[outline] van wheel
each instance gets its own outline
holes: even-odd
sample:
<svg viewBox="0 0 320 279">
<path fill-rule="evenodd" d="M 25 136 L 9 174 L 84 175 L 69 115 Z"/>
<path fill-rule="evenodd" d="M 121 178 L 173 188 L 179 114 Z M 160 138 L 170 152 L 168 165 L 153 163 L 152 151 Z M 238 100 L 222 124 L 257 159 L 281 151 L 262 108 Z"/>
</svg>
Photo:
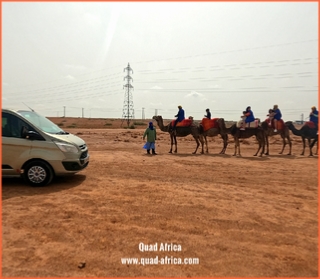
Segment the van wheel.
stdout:
<svg viewBox="0 0 320 279">
<path fill-rule="evenodd" d="M 52 181 L 53 177 L 53 172 L 50 166 L 46 163 L 42 161 L 33 161 L 31 162 L 25 166 L 23 175 L 22 176 L 25 181 L 32 186 L 44 186 L 48 184 Z"/>
</svg>

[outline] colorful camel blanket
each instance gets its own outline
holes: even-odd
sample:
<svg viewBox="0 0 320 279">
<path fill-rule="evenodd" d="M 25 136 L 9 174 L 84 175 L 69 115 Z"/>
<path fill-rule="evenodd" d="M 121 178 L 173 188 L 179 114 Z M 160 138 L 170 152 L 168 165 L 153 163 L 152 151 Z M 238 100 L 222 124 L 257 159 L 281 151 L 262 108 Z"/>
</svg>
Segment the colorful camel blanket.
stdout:
<svg viewBox="0 0 320 279">
<path fill-rule="evenodd" d="M 203 125 L 203 130 L 206 131 L 212 128 L 219 128 L 218 119 L 220 118 L 207 119 L 209 118 L 203 118 L 201 122 L 202 127 Z"/>
<path fill-rule="evenodd" d="M 183 121 L 177 123 L 176 127 L 186 127 L 191 126 L 192 122 L 192 120 L 190 119 L 186 119 L 182 120 Z M 175 120 L 172 120 L 171 122 L 171 126 L 173 127 L 175 122 Z"/>
<path fill-rule="evenodd" d="M 265 121 L 269 124 L 268 125 L 274 129 L 281 130 L 283 130 L 285 126 L 284 121 L 281 119 L 277 121 L 277 127 L 274 126 L 274 122 L 273 119 L 270 126 L 270 120 L 268 117 Z"/>
<path fill-rule="evenodd" d="M 305 125 L 312 129 L 315 129 L 316 127 L 315 123 L 311 121 L 309 121 L 305 122 L 304 126 Z"/>
</svg>

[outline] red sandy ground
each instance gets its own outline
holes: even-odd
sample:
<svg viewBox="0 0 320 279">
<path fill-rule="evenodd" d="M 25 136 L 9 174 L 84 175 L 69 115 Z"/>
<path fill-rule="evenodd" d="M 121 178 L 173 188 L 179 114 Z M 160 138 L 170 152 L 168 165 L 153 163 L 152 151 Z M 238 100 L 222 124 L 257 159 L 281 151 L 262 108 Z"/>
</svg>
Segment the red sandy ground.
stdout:
<svg viewBox="0 0 320 279">
<path fill-rule="evenodd" d="M 122 120 L 53 119 L 54 123 L 63 123 L 62 128 L 81 137 L 87 142 L 91 158 L 88 168 L 72 177 L 56 179 L 51 185 L 41 188 L 34 188 L 24 185 L 20 179 L 3 178 L 2 195 L 2 249 L 2 277 L 312 277 L 318 277 L 318 180 L 317 176 L 318 164 L 317 157 L 300 156 L 302 145 L 298 137 L 293 136 L 293 156 L 277 155 L 281 148 L 280 136 L 271 137 L 270 155 L 261 158 L 253 157 L 257 147 L 255 138 L 244 140 L 241 145 L 242 157 L 233 157 L 234 144 L 231 138 L 226 155 L 218 155 L 222 147 L 220 136 L 209 140 L 209 154 L 193 154 L 195 143 L 192 137 L 178 138 L 178 154 L 169 154 L 169 136 L 158 129 L 157 156 L 147 155 L 143 148 L 142 135 L 146 126 L 137 125 L 135 129 L 118 128 Z M 121 258 L 155 258 L 159 259 L 165 256 L 179 258 L 199 258 L 199 265 L 145 265 L 121 264 Z M 139 243 L 152 244 L 170 243 L 181 245 L 182 251 L 139 252 Z M 86 262 L 85 268 L 78 268 L 79 262 Z"/>
</svg>

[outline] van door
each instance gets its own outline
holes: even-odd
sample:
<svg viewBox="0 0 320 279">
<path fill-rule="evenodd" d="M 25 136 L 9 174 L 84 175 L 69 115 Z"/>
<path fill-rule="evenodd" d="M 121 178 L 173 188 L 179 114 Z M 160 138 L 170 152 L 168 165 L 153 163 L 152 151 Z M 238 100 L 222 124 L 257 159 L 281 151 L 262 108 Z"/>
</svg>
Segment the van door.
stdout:
<svg viewBox="0 0 320 279">
<path fill-rule="evenodd" d="M 24 138 L 22 138 L 22 128 L 25 127 L 30 130 L 34 130 L 31 126 L 15 115 L 6 112 L 2 112 L 2 175 L 15 175 L 20 174 L 20 170 L 23 164 L 29 159 L 32 141 Z"/>
</svg>

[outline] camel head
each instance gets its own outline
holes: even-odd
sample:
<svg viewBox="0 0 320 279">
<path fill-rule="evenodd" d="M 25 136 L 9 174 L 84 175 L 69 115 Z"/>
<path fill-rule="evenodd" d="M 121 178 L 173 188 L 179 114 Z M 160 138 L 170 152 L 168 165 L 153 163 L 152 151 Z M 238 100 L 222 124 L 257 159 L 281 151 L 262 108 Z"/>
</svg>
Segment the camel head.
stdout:
<svg viewBox="0 0 320 279">
<path fill-rule="evenodd" d="M 237 129 L 237 125 L 236 124 L 232 124 L 232 126 L 231 126 L 225 130 L 227 134 L 235 135 L 234 134 L 236 133 Z"/>
<path fill-rule="evenodd" d="M 292 121 L 287 121 L 286 123 L 285 121 L 285 126 L 289 128 L 290 129 L 294 126 Z"/>
<path fill-rule="evenodd" d="M 157 121 L 157 122 L 162 121 L 162 116 L 158 115 L 159 116 L 153 116 L 152 120 L 153 119 Z"/>
</svg>

